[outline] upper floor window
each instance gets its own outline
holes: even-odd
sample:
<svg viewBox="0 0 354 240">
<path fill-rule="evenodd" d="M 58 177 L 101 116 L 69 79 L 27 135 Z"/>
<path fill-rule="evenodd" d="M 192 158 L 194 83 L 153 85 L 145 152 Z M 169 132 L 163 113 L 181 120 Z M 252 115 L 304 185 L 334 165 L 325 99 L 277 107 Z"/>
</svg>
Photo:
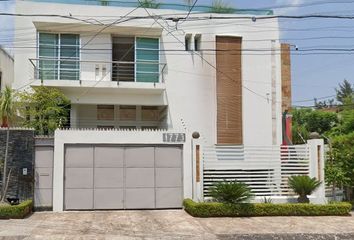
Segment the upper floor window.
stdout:
<svg viewBox="0 0 354 240">
<path fill-rule="evenodd" d="M 38 68 L 39 72 L 39 78 L 45 80 L 79 80 L 80 71 L 80 36 L 76 34 L 63 34 L 43 33 L 39 33 L 38 38 L 38 49 L 39 64 Z"/>
<path fill-rule="evenodd" d="M 200 51 L 201 47 L 201 34 L 196 34 L 194 37 L 194 50 L 196 51 Z"/>
<path fill-rule="evenodd" d="M 113 37 L 112 56 L 113 61 L 112 66 L 112 81 L 126 81 L 130 82 L 134 81 L 139 82 L 159 82 L 160 71 L 159 54 L 159 38 L 133 37 Z"/>
<path fill-rule="evenodd" d="M 192 38 L 191 34 L 187 34 L 185 37 L 185 50 L 188 51 L 192 50 L 191 47 Z"/>
</svg>

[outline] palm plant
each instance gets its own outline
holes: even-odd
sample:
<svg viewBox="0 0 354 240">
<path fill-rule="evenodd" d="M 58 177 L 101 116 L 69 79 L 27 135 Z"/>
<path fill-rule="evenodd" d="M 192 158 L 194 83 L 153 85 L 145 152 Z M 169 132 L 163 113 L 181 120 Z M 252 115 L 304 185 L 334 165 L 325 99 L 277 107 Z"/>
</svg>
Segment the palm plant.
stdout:
<svg viewBox="0 0 354 240">
<path fill-rule="evenodd" d="M 2 123 L 1 127 L 3 127 L 4 128 L 9 126 L 9 122 L 12 117 L 13 117 L 14 111 L 13 92 L 11 88 L 6 86 L 2 93 L 0 93 L 0 113 L 2 121 Z"/>
<path fill-rule="evenodd" d="M 7 160 L 8 156 L 9 140 L 10 134 L 9 123 L 13 116 L 15 111 L 14 103 L 13 99 L 14 97 L 13 90 L 9 87 L 7 86 L 3 91 L 1 94 L 0 99 L 0 115 L 2 120 L 2 124 L 1 127 L 7 127 L 6 136 L 5 154 L 3 162 L 3 174 L 2 183 L 1 198 L 1 202 L 4 202 L 5 196 L 6 196 L 7 188 L 9 180 L 11 173 L 11 169 L 7 177 Z"/>
<path fill-rule="evenodd" d="M 295 193 L 299 195 L 298 200 L 299 203 L 309 203 L 309 199 L 307 196 L 312 194 L 321 184 L 321 182 L 317 180 L 315 179 L 317 178 L 311 178 L 308 176 L 292 176 L 288 178 L 289 187 L 292 188 Z"/>
<path fill-rule="evenodd" d="M 216 184 L 211 190 L 210 194 L 211 196 L 215 201 L 220 202 L 234 204 L 238 203 L 245 202 L 251 199 L 253 195 L 247 185 L 241 182 L 233 181 L 224 181 L 226 182 L 221 182 Z"/>
<path fill-rule="evenodd" d="M 233 13 L 234 11 L 234 9 L 227 3 L 223 0 L 213 0 L 210 12 L 215 13 Z"/>
</svg>

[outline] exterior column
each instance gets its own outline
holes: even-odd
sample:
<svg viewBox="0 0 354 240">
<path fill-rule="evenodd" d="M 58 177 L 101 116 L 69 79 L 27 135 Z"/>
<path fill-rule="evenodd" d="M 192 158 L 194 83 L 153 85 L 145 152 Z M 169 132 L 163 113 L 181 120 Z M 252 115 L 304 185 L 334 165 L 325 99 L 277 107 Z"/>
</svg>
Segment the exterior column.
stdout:
<svg viewBox="0 0 354 240">
<path fill-rule="evenodd" d="M 310 171 L 310 177 L 314 177 L 318 180 L 322 182 L 319 188 L 312 194 L 315 198 L 314 199 L 310 199 L 312 203 L 321 204 L 322 204 L 326 203 L 325 190 L 324 168 L 324 140 L 322 139 L 310 139 L 312 140 L 308 140 L 309 149 Z"/>
<path fill-rule="evenodd" d="M 75 104 L 71 104 L 70 115 L 70 128 L 77 128 L 79 127 L 78 120 L 78 108 L 79 106 Z"/>
<path fill-rule="evenodd" d="M 199 138 L 199 133 L 195 132 L 192 135 L 191 143 L 192 151 L 192 172 L 193 196 L 193 200 L 198 202 L 203 201 L 203 168 L 202 147 L 202 142 Z"/>
</svg>

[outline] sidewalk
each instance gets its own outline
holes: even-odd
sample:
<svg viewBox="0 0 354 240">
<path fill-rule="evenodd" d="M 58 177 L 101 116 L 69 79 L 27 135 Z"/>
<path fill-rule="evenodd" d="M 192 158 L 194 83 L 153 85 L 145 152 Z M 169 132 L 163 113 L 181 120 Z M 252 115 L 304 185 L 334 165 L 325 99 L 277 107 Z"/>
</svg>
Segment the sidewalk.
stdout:
<svg viewBox="0 0 354 240">
<path fill-rule="evenodd" d="M 126 239 L 212 239 L 273 240 L 304 240 L 308 239 L 335 240 L 354 240 L 354 215 L 347 217 L 266 217 L 244 218 L 194 218 L 181 210 L 158 210 L 156 211 L 108 211 L 86 212 L 66 212 L 62 213 L 44 212 L 36 213 L 24 220 L 0 220 L 0 239 L 8 239 L 12 240 L 23 239 Z"/>
</svg>

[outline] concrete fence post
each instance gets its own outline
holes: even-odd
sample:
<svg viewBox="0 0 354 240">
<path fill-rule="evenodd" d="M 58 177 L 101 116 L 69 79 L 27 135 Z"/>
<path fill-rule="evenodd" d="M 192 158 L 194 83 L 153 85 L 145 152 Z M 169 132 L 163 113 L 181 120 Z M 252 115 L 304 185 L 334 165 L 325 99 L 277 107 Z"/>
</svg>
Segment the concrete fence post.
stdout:
<svg viewBox="0 0 354 240">
<path fill-rule="evenodd" d="M 324 140 L 322 139 L 310 139 L 312 140 L 308 140 L 309 151 L 310 169 L 310 177 L 314 177 L 318 180 L 321 181 L 321 186 L 311 195 L 315 197 L 316 198 L 311 199 L 312 204 L 313 203 L 322 204 L 326 203 L 325 190 L 324 168 Z"/>
<path fill-rule="evenodd" d="M 196 201 L 201 201 L 203 200 L 202 191 L 201 189 L 203 188 L 202 179 L 203 178 L 202 171 L 203 165 L 202 160 L 203 162 L 202 155 L 202 145 L 200 140 L 198 139 L 192 139 L 192 169 L 193 175 L 192 173 L 193 179 L 193 200 Z"/>
</svg>

